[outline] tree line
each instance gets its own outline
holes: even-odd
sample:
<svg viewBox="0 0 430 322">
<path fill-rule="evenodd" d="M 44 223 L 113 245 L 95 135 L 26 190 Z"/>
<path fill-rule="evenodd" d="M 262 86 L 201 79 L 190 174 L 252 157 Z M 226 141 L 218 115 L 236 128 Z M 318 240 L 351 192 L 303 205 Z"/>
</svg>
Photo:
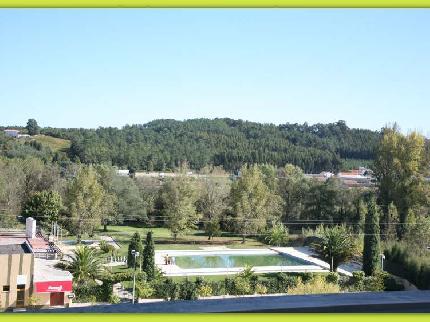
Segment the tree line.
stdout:
<svg viewBox="0 0 430 322">
<path fill-rule="evenodd" d="M 44 128 L 41 133 L 73 141 L 68 154 L 71 160 L 88 164 L 93 163 L 107 163 L 125 168 L 152 171 L 163 171 L 175 169 L 182 161 L 188 161 L 190 168 L 198 170 L 208 165 L 221 166 L 227 171 L 237 171 L 243 164 L 268 163 L 280 167 L 288 163 L 298 166 L 307 173 L 318 173 L 324 170 L 333 172 L 352 165 L 351 160 L 360 160 L 366 163 L 374 158 L 374 149 L 380 136 L 379 132 L 361 129 L 350 129 L 343 120 L 335 123 L 310 125 L 290 124 L 275 125 L 228 119 L 193 119 L 184 121 L 168 120 L 164 119 L 138 125 L 127 125 L 122 128 L 74 129 Z"/>
</svg>

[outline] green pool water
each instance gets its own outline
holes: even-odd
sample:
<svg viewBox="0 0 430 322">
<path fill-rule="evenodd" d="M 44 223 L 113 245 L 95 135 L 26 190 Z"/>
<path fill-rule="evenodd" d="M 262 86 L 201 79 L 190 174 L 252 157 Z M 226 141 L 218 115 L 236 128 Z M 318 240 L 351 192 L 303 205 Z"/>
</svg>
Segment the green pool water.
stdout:
<svg viewBox="0 0 430 322">
<path fill-rule="evenodd" d="M 266 254 L 258 255 L 252 254 L 254 255 L 204 255 L 182 256 L 175 256 L 175 264 L 181 268 L 185 269 L 200 268 L 225 268 L 242 267 L 246 265 L 257 266 L 288 266 L 309 265 L 311 264 L 298 258 L 286 255 L 274 254 Z"/>
</svg>

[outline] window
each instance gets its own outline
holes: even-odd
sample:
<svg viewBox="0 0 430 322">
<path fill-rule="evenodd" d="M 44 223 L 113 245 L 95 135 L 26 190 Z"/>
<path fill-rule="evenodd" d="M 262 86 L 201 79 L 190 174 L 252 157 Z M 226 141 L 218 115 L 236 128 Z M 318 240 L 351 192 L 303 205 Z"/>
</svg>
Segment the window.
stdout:
<svg viewBox="0 0 430 322">
<path fill-rule="evenodd" d="M 19 284 L 18 286 L 17 284 L 17 289 L 20 290 L 24 290 L 25 288 L 25 284 Z"/>
<path fill-rule="evenodd" d="M 3 292 L 9 292 L 10 290 L 10 285 L 4 285 L 3 288 Z"/>
</svg>

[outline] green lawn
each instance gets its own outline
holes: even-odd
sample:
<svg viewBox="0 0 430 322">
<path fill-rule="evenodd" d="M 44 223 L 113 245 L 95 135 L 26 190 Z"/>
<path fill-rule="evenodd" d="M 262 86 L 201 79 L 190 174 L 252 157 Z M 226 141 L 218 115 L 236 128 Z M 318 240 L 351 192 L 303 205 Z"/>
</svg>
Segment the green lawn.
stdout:
<svg viewBox="0 0 430 322">
<path fill-rule="evenodd" d="M 268 246 L 252 238 L 247 238 L 244 244 L 240 236 L 236 236 L 226 233 L 209 241 L 203 231 L 195 230 L 186 235 L 178 237 L 175 242 L 168 229 L 164 228 L 151 228 L 127 226 L 108 226 L 108 231 L 104 232 L 101 228 L 96 234 L 110 236 L 122 247 L 118 251 L 118 256 L 123 256 L 127 254 L 128 245 L 132 235 L 138 231 L 144 240 L 148 231 L 152 230 L 156 250 L 186 250 L 201 249 L 201 247 L 216 246 L 225 246 L 231 248 L 260 248 Z"/>
<path fill-rule="evenodd" d="M 71 142 L 68 140 L 53 137 L 39 134 L 40 135 L 33 136 L 32 138 L 37 142 L 49 147 L 51 150 L 55 152 L 60 151 L 64 152 L 68 149 L 70 148 Z"/>
</svg>

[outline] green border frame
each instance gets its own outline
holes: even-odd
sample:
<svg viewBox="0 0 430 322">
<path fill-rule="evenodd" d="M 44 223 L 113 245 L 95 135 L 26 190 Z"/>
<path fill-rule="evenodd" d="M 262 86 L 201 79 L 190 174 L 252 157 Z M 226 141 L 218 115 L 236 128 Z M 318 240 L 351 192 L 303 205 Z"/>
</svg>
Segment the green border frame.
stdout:
<svg viewBox="0 0 430 322">
<path fill-rule="evenodd" d="M 113 8 L 197 8 L 243 8 L 247 7 L 258 8 L 430 8 L 430 0 L 0 0 L 0 7 L 7 8 L 46 8 L 50 7 L 63 8 L 71 8 L 75 7 L 86 8 L 104 8 L 108 7 Z"/>
</svg>

